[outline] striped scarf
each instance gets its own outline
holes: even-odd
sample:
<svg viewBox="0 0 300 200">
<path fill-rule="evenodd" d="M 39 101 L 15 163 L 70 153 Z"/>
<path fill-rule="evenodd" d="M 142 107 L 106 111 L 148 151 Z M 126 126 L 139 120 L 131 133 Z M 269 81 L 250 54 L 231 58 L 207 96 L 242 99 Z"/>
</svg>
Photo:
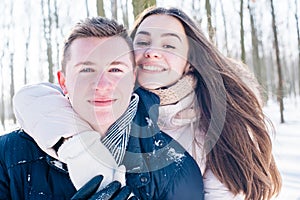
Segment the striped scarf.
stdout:
<svg viewBox="0 0 300 200">
<path fill-rule="evenodd" d="M 118 165 L 121 163 L 124 157 L 126 150 L 127 144 L 129 139 L 129 135 L 131 128 L 131 123 L 136 113 L 139 100 L 139 96 L 137 94 L 133 93 L 129 106 L 123 115 L 115 122 L 110 127 L 107 132 L 106 136 L 102 139 L 102 143 L 106 146 L 114 157 Z"/>
</svg>

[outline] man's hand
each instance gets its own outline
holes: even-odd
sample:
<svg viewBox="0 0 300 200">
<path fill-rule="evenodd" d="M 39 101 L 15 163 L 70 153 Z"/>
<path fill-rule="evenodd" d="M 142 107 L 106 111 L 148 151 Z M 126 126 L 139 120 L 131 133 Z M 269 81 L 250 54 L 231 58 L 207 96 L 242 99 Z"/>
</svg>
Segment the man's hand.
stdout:
<svg viewBox="0 0 300 200">
<path fill-rule="evenodd" d="M 97 191 L 103 179 L 103 175 L 98 175 L 93 178 L 88 182 L 81 188 L 78 191 L 72 198 L 71 200 L 127 200 L 131 193 L 131 190 L 129 186 L 127 186 L 121 187 L 121 183 L 117 181 L 114 181 L 109 184 L 98 192 Z M 137 197 L 133 196 L 128 199 L 132 200 L 137 200 Z"/>
</svg>

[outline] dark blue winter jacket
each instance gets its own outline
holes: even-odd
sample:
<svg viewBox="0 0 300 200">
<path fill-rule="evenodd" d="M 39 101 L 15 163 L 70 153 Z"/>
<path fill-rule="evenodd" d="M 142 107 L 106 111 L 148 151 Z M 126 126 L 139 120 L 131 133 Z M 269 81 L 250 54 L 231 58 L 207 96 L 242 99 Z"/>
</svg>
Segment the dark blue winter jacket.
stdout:
<svg viewBox="0 0 300 200">
<path fill-rule="evenodd" d="M 156 125 L 158 113 L 158 106 L 159 100 L 157 96 L 140 88 L 135 91 L 140 97 L 138 111 L 132 124 L 131 135 L 129 141 L 127 151 L 123 162 L 127 170 L 126 177 L 127 184 L 133 188 L 135 195 L 141 199 L 162 200 L 166 199 L 179 200 L 200 200 L 204 199 L 202 175 L 196 163 L 190 155 L 174 140 L 166 134 L 161 132 Z M 49 156 L 40 149 L 31 137 L 21 130 L 17 130 L 9 134 L 4 135 L 0 137 L 0 199 L 6 200 L 11 199 L 17 200 L 36 199 L 70 199 L 76 190 L 71 182 L 65 165 Z"/>
</svg>

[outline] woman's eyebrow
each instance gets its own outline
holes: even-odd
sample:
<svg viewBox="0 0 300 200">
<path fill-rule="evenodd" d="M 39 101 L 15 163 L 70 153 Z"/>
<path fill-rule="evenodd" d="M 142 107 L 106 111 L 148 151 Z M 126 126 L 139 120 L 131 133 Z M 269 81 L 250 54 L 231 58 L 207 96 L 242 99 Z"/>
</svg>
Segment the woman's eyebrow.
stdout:
<svg viewBox="0 0 300 200">
<path fill-rule="evenodd" d="M 173 33 L 164 33 L 160 35 L 162 36 L 160 37 L 169 37 L 170 36 L 175 37 L 181 42 L 183 41 L 181 39 L 177 34 Z M 145 31 L 140 31 L 136 34 L 138 35 L 138 34 L 150 36 L 151 34 L 149 32 Z"/>
<path fill-rule="evenodd" d="M 177 34 L 173 33 L 164 33 L 160 36 L 162 37 L 166 37 L 170 36 L 175 37 L 181 42 L 183 41 L 181 39 Z"/>
<path fill-rule="evenodd" d="M 146 35 L 150 36 L 150 33 L 146 31 L 140 31 L 136 33 L 139 34 Z"/>
</svg>

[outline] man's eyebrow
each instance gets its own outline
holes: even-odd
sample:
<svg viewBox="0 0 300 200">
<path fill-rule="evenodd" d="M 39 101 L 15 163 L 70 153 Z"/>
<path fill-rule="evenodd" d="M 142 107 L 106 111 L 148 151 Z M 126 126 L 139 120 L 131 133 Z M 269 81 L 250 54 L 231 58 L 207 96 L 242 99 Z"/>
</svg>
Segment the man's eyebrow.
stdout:
<svg viewBox="0 0 300 200">
<path fill-rule="evenodd" d="M 130 68 L 130 66 L 127 66 L 129 65 L 124 62 L 120 61 L 113 61 L 113 63 L 112 61 L 110 65 L 114 65 L 112 66 L 119 65 L 123 65 L 127 67 L 128 68 Z"/>
<path fill-rule="evenodd" d="M 84 65 L 91 66 L 91 65 L 95 65 L 96 64 L 90 61 L 85 61 L 77 63 L 74 67 L 76 67 Z"/>
<path fill-rule="evenodd" d="M 176 34 L 174 33 L 164 33 L 160 36 L 162 37 L 166 37 L 170 36 L 178 38 L 179 41 L 182 42 L 181 38 Z"/>
</svg>

